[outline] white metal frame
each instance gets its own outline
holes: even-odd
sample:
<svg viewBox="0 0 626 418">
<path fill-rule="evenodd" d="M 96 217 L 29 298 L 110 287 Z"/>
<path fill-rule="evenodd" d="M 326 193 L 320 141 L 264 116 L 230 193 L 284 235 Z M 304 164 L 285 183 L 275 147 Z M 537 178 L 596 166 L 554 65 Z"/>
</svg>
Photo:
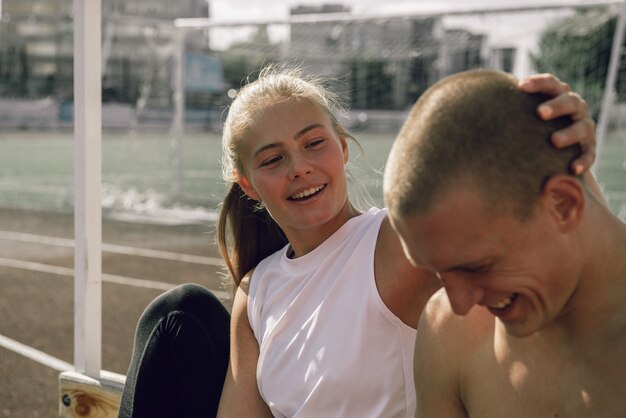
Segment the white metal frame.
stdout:
<svg viewBox="0 0 626 418">
<path fill-rule="evenodd" d="M 101 138 L 102 134 L 101 109 L 101 0 L 74 0 L 74 190 L 75 196 L 74 219 L 75 234 L 74 279 L 74 370 L 95 378 L 100 377 L 101 367 L 101 276 L 102 272 L 101 261 Z"/>
<path fill-rule="evenodd" d="M 175 28 L 174 36 L 175 38 L 174 59 L 175 65 L 173 85 L 174 97 L 174 115 L 170 133 L 171 135 L 172 163 L 174 170 L 173 195 L 178 196 L 182 191 L 182 153 L 183 139 L 185 131 L 185 47 L 187 30 Z"/>
<path fill-rule="evenodd" d="M 101 101 L 102 50 L 101 41 L 101 0 L 74 0 L 74 150 L 75 224 L 74 339 L 74 364 L 76 371 L 98 379 L 101 375 L 101 279 L 102 275 L 101 256 L 102 221 L 101 216 L 101 150 L 102 144 Z M 211 19 L 177 19 L 174 24 L 180 30 L 176 55 L 178 67 L 176 81 L 176 113 L 173 133 L 178 149 L 184 130 L 184 88 L 183 49 L 185 28 L 220 27 L 241 25 L 246 22 L 218 22 Z M 381 20 L 384 16 L 358 16 L 329 14 L 312 16 L 298 16 L 271 22 L 265 21 L 261 23 L 292 23 L 313 19 L 331 21 Z M 603 4 L 622 4 L 618 29 L 613 47 L 621 46 L 618 36 L 623 37 L 626 1 L 609 0 L 572 3 L 570 7 L 591 7 Z M 418 15 L 423 17 L 447 14 L 475 14 L 477 10 L 468 9 L 460 11 L 452 11 Z M 526 10 L 530 8 L 502 7 L 478 11 L 484 13 Z M 613 59 L 607 80 L 607 86 L 613 86 L 617 63 Z M 563 2 L 533 7 L 529 9 L 564 8 Z M 604 137 L 600 131 L 598 138 L 598 152 Z M 600 122 L 599 129 L 604 130 L 607 122 Z M 610 103 L 611 97 L 609 93 L 604 102 Z"/>
<path fill-rule="evenodd" d="M 617 71 L 621 62 L 624 39 L 624 34 L 626 23 L 626 0 L 623 0 L 616 24 L 609 64 L 605 85 L 596 135 L 597 141 L 597 155 L 600 155 L 604 144 L 612 105 L 615 98 L 615 86 L 617 78 Z M 597 163 L 593 169 L 597 169 Z"/>
<path fill-rule="evenodd" d="M 505 4 L 488 7 L 484 5 L 470 5 L 466 7 L 459 7 L 452 9 L 443 7 L 439 10 L 397 14 L 388 14 L 382 15 L 368 14 L 356 15 L 349 13 L 330 13 L 314 14 L 292 15 L 287 18 L 283 18 L 271 20 L 258 20 L 253 19 L 245 20 L 217 21 L 212 18 L 181 18 L 173 20 L 177 28 L 192 28 L 223 27 L 250 25 L 263 25 L 329 22 L 359 22 L 378 21 L 387 19 L 404 18 L 404 19 L 483 14 L 524 12 L 573 8 L 590 8 L 605 5 L 621 4 L 623 0 L 595 0 L 561 1 L 557 0 L 540 4 L 518 6 Z"/>
<path fill-rule="evenodd" d="M 614 5 L 619 6 L 619 12 L 612 47 L 609 65 L 596 133 L 597 146 L 596 151 L 597 156 L 602 152 L 612 105 L 615 98 L 615 85 L 622 54 L 626 27 L 626 0 L 583 0 L 579 1 L 556 1 L 524 6 L 499 5 L 487 8 L 483 6 L 472 6 L 450 10 L 420 12 L 412 14 L 392 15 L 353 15 L 349 13 L 339 13 L 294 15 L 286 18 L 271 20 L 260 20 L 216 21 L 211 18 L 187 18 L 175 19 L 174 23 L 177 28 L 190 29 L 239 26 L 243 25 L 311 23 L 318 22 L 362 22 L 377 21 L 394 18 L 419 18 L 449 16 L 458 16 L 478 14 L 504 13 L 549 10 L 569 8 L 589 8 Z M 593 167 L 594 171 L 598 169 L 598 164 Z"/>
<path fill-rule="evenodd" d="M 97 379 L 101 377 L 102 317 L 102 263 L 101 259 L 102 241 L 101 183 L 102 179 L 102 85 L 101 80 L 103 68 L 102 59 L 102 19 L 101 0 L 74 0 L 74 191 L 74 217 L 75 239 L 74 264 L 74 366 L 76 371 Z M 175 182 L 176 192 L 180 191 L 180 152 L 182 137 L 184 133 L 184 55 L 185 29 L 176 29 L 176 39 L 175 118 L 172 129 L 176 175 Z M 155 21 L 162 25 L 163 21 Z"/>
</svg>

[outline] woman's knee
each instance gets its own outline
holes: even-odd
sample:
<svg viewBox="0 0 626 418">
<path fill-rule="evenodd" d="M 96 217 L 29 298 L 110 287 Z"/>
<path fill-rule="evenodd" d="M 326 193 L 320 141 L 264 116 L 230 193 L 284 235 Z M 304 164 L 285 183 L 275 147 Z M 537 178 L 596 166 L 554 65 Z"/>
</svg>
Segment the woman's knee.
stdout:
<svg viewBox="0 0 626 418">
<path fill-rule="evenodd" d="M 223 316 L 225 309 L 217 297 L 208 289 L 200 285 L 191 283 L 180 285 L 161 294 L 150 303 L 141 316 L 139 326 L 145 326 L 150 327 L 155 325 L 162 319 L 174 312 L 184 312 L 190 315 L 198 317 L 204 317 Z"/>
</svg>

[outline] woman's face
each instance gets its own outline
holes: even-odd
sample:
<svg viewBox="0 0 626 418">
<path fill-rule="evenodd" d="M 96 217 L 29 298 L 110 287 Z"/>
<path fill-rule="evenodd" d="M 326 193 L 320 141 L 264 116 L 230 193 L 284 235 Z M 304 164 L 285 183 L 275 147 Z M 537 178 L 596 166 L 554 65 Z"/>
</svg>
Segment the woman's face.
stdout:
<svg viewBox="0 0 626 418">
<path fill-rule="evenodd" d="M 327 113 L 314 104 L 289 99 L 266 104 L 254 115 L 255 119 L 241 142 L 240 163 L 243 170 L 239 183 L 248 196 L 263 203 L 269 212 L 291 241 L 293 234 L 308 232 L 315 228 L 329 227 L 336 229 L 345 222 L 345 209 L 348 204 L 345 165 L 348 160 L 348 149 L 345 137 L 338 135 Z"/>
</svg>

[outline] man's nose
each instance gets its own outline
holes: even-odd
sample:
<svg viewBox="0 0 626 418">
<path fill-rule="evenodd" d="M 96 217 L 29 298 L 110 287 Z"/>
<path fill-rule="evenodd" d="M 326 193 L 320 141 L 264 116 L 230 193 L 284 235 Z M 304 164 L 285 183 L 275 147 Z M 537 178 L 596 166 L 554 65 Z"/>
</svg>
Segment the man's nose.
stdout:
<svg viewBox="0 0 626 418">
<path fill-rule="evenodd" d="M 483 289 L 476 285 L 471 278 L 463 274 L 449 273 L 444 274 L 438 274 L 444 286 L 453 311 L 456 315 L 466 315 L 471 309 L 475 305 L 483 298 L 484 293 Z"/>
</svg>

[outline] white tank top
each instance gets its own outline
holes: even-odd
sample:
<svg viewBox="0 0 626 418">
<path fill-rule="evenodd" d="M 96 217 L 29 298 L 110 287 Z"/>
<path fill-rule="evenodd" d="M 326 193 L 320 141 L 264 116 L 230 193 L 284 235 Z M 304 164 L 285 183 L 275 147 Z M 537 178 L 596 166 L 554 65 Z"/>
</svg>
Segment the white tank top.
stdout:
<svg viewBox="0 0 626 418">
<path fill-rule="evenodd" d="M 375 208 L 350 220 L 312 252 L 295 259 L 287 258 L 288 246 L 263 260 L 254 271 L 249 288 L 248 313 L 251 327 L 259 343 L 260 351 L 257 369 L 257 382 L 261 395 L 276 417 L 319 418 L 341 417 L 352 418 L 389 418 L 414 416 L 416 399 L 413 378 L 413 355 L 416 330 L 405 324 L 386 307 L 377 290 L 374 274 L 374 254 L 380 226 L 387 212 Z"/>
</svg>

